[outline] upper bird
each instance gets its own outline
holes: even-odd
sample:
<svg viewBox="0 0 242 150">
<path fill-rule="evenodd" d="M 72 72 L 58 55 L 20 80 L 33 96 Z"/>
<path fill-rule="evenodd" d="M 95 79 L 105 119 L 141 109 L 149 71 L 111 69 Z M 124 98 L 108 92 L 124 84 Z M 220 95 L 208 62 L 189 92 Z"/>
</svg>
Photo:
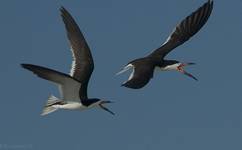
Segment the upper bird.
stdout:
<svg viewBox="0 0 242 150">
<path fill-rule="evenodd" d="M 139 89 L 145 86 L 153 76 L 155 68 L 165 71 L 170 70 L 176 70 L 196 80 L 198 80 L 194 76 L 186 72 L 183 68 L 184 67 L 189 65 L 193 65 L 195 63 L 184 63 L 174 60 L 165 60 L 164 57 L 170 52 L 174 49 L 188 40 L 200 30 L 204 25 L 207 21 L 212 11 L 213 7 L 213 0 L 208 0 L 207 2 L 190 15 L 188 16 L 177 25 L 171 34 L 160 48 L 156 49 L 152 53 L 145 57 L 136 59 L 128 63 L 117 75 L 118 75 L 130 69 L 133 69 L 133 71 L 129 77 L 128 81 L 124 82 L 122 86 L 135 89 Z"/>
<path fill-rule="evenodd" d="M 73 56 L 72 69 L 71 67 L 70 75 L 63 73 L 47 68 L 35 65 L 29 64 L 21 64 L 22 67 L 31 71 L 39 77 L 50 81 L 58 85 L 61 96 L 61 98 L 56 98 L 55 96 L 51 95 L 48 100 L 45 106 L 41 115 L 45 115 L 55 111 L 59 109 L 80 110 L 93 107 L 99 107 L 108 112 L 114 115 L 114 113 L 102 105 L 112 102 L 110 101 L 103 100 L 96 98 L 89 99 L 87 93 L 88 83 L 94 68 L 94 64 L 91 52 L 87 43 L 83 35 L 75 21 L 67 10 L 63 7 L 61 7 L 60 10 L 63 21 L 67 32 L 67 36 L 71 45 L 71 49 Z"/>
</svg>

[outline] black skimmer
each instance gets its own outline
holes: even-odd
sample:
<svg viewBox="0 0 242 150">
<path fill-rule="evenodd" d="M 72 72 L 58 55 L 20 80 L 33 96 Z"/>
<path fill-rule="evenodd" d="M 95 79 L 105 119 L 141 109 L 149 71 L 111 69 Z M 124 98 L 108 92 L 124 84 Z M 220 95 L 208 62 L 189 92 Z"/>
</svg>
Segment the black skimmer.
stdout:
<svg viewBox="0 0 242 150">
<path fill-rule="evenodd" d="M 67 35 L 70 43 L 73 56 L 72 69 L 71 67 L 70 75 L 63 73 L 47 68 L 40 66 L 29 64 L 21 64 L 22 67 L 31 71 L 39 77 L 50 81 L 58 85 L 61 94 L 61 98 L 56 98 L 55 96 L 51 95 L 48 100 L 43 110 L 42 115 L 46 115 L 59 109 L 81 110 L 93 107 L 99 107 L 104 110 L 114 115 L 115 114 L 103 105 L 112 102 L 110 101 L 103 100 L 96 98 L 89 99 L 87 92 L 88 83 L 94 68 L 94 64 L 91 52 L 87 43 L 83 35 L 75 21 L 67 10 L 63 7 L 60 8 L 61 15 L 67 31 Z"/>
<path fill-rule="evenodd" d="M 184 63 L 174 60 L 165 60 L 164 57 L 170 52 L 174 49 L 188 40 L 200 30 L 204 25 L 207 21 L 212 11 L 213 7 L 213 0 L 208 0 L 207 2 L 190 15 L 188 16 L 178 24 L 170 35 L 161 47 L 155 50 L 147 56 L 142 58 L 136 59 L 128 63 L 117 75 L 118 75 L 130 69 L 133 69 L 133 71 L 126 82 L 123 83 L 122 86 L 135 89 L 139 89 L 145 86 L 149 82 L 153 75 L 155 68 L 165 71 L 170 70 L 176 70 L 183 74 L 187 75 L 195 80 L 198 80 L 193 75 L 185 71 L 184 67 L 189 65 L 193 65 L 195 63 Z"/>
</svg>

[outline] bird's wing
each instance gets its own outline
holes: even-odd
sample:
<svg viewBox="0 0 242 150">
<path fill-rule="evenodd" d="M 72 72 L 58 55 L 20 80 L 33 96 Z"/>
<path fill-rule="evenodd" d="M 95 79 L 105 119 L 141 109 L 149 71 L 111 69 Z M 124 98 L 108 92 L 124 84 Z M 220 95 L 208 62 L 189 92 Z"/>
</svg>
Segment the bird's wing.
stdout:
<svg viewBox="0 0 242 150">
<path fill-rule="evenodd" d="M 208 0 L 204 5 L 199 8 L 189 16 L 188 16 L 176 26 L 174 30 L 171 34 L 167 39 L 165 43 L 159 48 L 152 52 L 149 56 L 154 57 L 163 58 L 171 51 L 178 46 L 181 45 L 188 40 L 200 30 L 204 25 L 207 21 L 212 11 L 213 7 L 213 0 Z"/>
<path fill-rule="evenodd" d="M 153 76 L 154 68 L 150 67 L 150 66 L 145 64 L 135 65 L 132 64 L 133 71 L 132 72 L 129 77 L 127 81 L 122 84 L 122 86 L 123 86 L 134 89 L 139 89 L 145 86 L 150 80 Z"/>
<path fill-rule="evenodd" d="M 31 71 L 39 77 L 50 81 L 58 85 L 60 92 L 62 96 L 62 100 L 71 101 L 76 101 L 80 102 L 79 94 L 79 90 L 81 86 L 81 83 L 74 79 L 70 76 L 66 74 L 50 69 L 40 66 L 29 64 L 21 64 L 22 67 L 26 69 Z"/>
<path fill-rule="evenodd" d="M 87 98 L 87 89 L 88 83 L 94 68 L 94 64 L 91 52 L 87 43 L 83 35 L 75 21 L 67 10 L 63 7 L 60 8 L 62 18 L 66 29 L 68 38 L 70 42 L 72 54 L 73 54 L 73 61 L 71 70 L 70 75 L 74 78 L 82 83 L 82 86 L 80 92 L 80 96 L 83 98 Z"/>
</svg>

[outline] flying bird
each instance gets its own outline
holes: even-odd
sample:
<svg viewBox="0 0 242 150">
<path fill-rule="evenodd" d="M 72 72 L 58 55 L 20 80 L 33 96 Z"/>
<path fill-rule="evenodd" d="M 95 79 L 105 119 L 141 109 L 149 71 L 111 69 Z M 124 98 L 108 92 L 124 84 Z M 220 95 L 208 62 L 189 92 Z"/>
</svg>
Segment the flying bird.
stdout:
<svg viewBox="0 0 242 150">
<path fill-rule="evenodd" d="M 21 64 L 22 67 L 26 69 L 31 71 L 39 77 L 50 81 L 56 84 L 59 88 L 61 98 L 58 98 L 52 95 L 49 97 L 41 115 L 46 115 L 59 109 L 76 110 L 82 110 L 94 107 L 98 107 L 114 115 L 115 114 L 103 105 L 112 102 L 110 101 L 104 100 L 97 98 L 88 98 L 87 89 L 89 80 L 94 69 L 94 64 L 91 52 L 87 43 L 81 31 L 69 12 L 62 6 L 60 9 L 62 19 L 64 23 L 67 32 L 67 36 L 69 40 L 71 46 L 71 50 L 73 57 L 72 67 L 71 68 L 70 75 L 55 70 L 40 66 L 29 64 Z"/>
<path fill-rule="evenodd" d="M 164 59 L 167 54 L 177 47 L 181 45 L 187 41 L 201 29 L 207 21 L 212 11 L 213 7 L 213 0 L 209 0 L 194 12 L 188 16 L 178 24 L 162 46 L 152 52 L 152 53 L 145 57 L 136 59 L 128 63 L 117 75 L 118 75 L 131 69 L 133 70 L 129 77 L 127 81 L 121 85 L 130 88 L 135 89 L 139 89 L 145 86 L 150 80 L 153 76 L 154 72 L 156 69 L 164 71 L 175 70 L 196 80 L 198 80 L 193 75 L 185 71 L 184 68 L 186 66 L 193 65 L 196 63 L 185 63 L 175 60 L 168 60 Z"/>
</svg>

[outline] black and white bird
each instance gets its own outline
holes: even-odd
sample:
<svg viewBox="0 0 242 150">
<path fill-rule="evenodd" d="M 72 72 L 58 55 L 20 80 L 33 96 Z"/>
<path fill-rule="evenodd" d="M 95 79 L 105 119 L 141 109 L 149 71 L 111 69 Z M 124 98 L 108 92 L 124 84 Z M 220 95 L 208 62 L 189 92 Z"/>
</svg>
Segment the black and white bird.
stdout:
<svg viewBox="0 0 242 150">
<path fill-rule="evenodd" d="M 61 14 L 67 33 L 68 38 L 70 43 L 73 56 L 72 69 L 71 67 L 70 75 L 63 73 L 47 68 L 40 66 L 29 64 L 21 64 L 23 68 L 27 69 L 31 71 L 39 77 L 50 81 L 58 85 L 61 96 L 61 98 L 58 98 L 52 95 L 49 98 L 45 106 L 41 115 L 46 115 L 59 109 L 78 110 L 83 110 L 89 108 L 95 107 L 99 107 L 104 110 L 114 115 L 115 114 L 103 105 L 112 102 L 110 101 L 103 100 L 96 98 L 89 98 L 87 93 L 88 83 L 94 68 L 94 64 L 91 52 L 87 43 L 83 35 L 75 21 L 67 10 L 63 6 L 60 9 Z"/>
<path fill-rule="evenodd" d="M 200 30 L 204 25 L 207 21 L 212 11 L 213 7 L 213 0 L 208 0 L 204 5 L 199 8 L 194 12 L 179 23 L 175 28 L 171 34 L 160 48 L 157 49 L 147 56 L 142 58 L 136 59 L 128 63 L 117 75 L 118 75 L 130 69 L 134 69 L 133 70 L 127 81 L 122 84 L 122 86 L 135 89 L 139 89 L 145 86 L 150 80 L 153 76 L 154 72 L 156 69 L 164 71 L 175 70 L 192 78 L 195 80 L 198 80 L 194 76 L 184 70 L 184 66 L 192 65 L 195 63 L 184 63 L 174 60 L 165 60 L 164 57 L 170 52 L 174 49 L 188 40 Z"/>
</svg>

